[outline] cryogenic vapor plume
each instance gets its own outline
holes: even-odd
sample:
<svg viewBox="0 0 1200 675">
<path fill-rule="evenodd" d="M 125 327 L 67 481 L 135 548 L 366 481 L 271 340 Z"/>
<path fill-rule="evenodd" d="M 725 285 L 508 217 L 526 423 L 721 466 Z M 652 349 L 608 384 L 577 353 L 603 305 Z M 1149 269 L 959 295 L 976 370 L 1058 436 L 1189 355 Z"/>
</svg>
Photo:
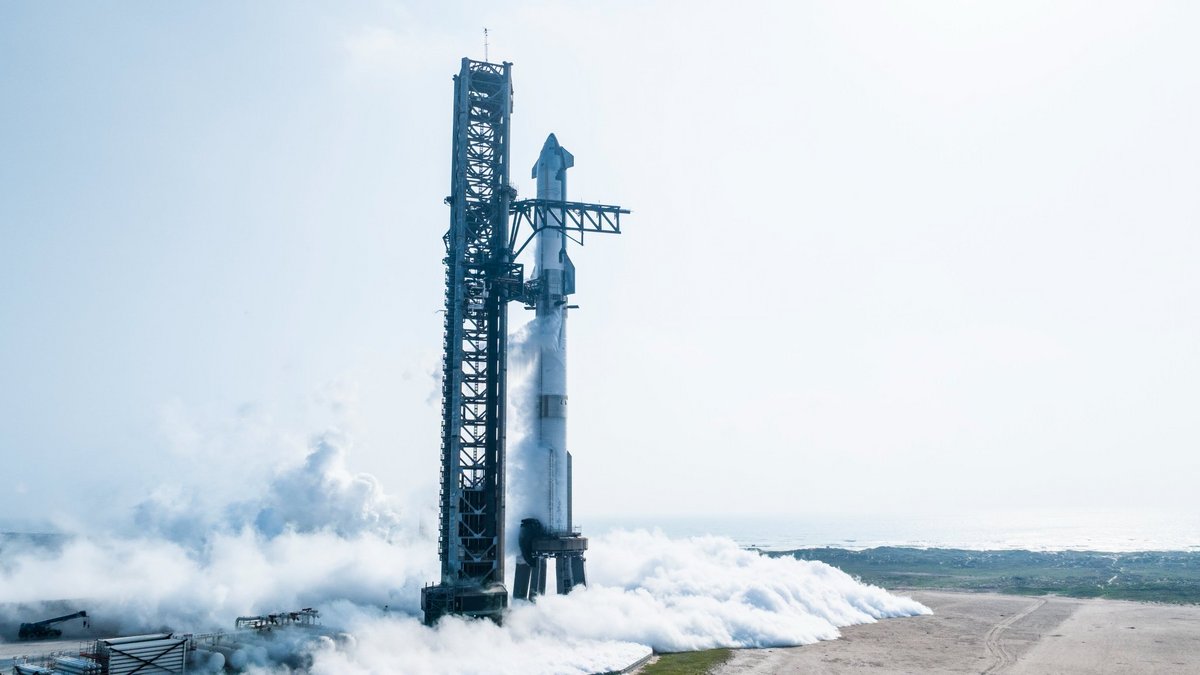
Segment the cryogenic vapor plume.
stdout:
<svg viewBox="0 0 1200 675">
<path fill-rule="evenodd" d="M 508 394 L 509 428 L 510 438 L 507 449 L 506 512 L 507 520 L 505 528 L 508 538 L 505 550 L 514 551 L 520 550 L 517 539 L 522 519 L 529 514 L 535 517 L 542 516 L 544 507 L 539 498 L 549 491 L 548 475 L 541 469 L 541 459 L 546 451 L 539 443 L 537 429 L 537 378 L 538 356 L 543 351 L 554 347 L 560 326 L 557 317 L 535 317 L 509 336 L 508 368 L 510 383 Z"/>
<path fill-rule="evenodd" d="M 375 477 L 368 474 L 353 474 L 345 468 L 345 440 L 338 435 L 326 434 L 317 438 L 303 466 L 279 476 L 270 486 L 268 493 L 257 504 L 249 504 L 244 510 L 244 517 L 252 514 L 255 528 L 266 535 L 277 535 L 286 530 L 301 532 L 331 531 L 343 537 L 368 532 L 389 536 L 400 532 L 401 521 L 398 508 L 383 491 Z"/>
<path fill-rule="evenodd" d="M 186 630 L 230 628 L 234 617 L 340 599 L 368 605 L 390 605 L 415 610 L 420 576 L 436 566 L 436 554 L 414 524 L 404 523 L 392 497 L 385 495 L 373 477 L 348 471 L 345 461 L 347 441 L 332 431 L 313 439 L 310 453 L 301 466 L 281 471 L 255 499 L 231 503 L 210 513 L 180 513 L 184 507 L 151 500 L 136 507 L 134 516 L 140 536 L 110 537 L 75 534 L 49 547 L 2 548 L 0 559 L 0 596 L 6 603 L 29 603 L 69 599 L 87 599 L 96 627 L 130 632 L 171 627 Z M 13 619 L 0 613 L 0 632 Z"/>
<path fill-rule="evenodd" d="M 860 583 L 822 563 L 766 558 L 720 538 L 673 540 L 657 532 L 620 532 L 593 538 L 591 585 L 564 596 L 544 596 L 535 604 L 518 602 L 502 625 L 447 616 L 433 629 L 419 622 L 419 589 L 438 569 L 436 540 L 420 531 L 372 477 L 353 473 L 346 467 L 346 440 L 335 433 L 317 437 L 304 464 L 279 473 L 258 495 L 176 528 L 175 513 L 161 513 L 164 526 L 137 537 L 70 535 L 49 545 L 0 541 L 0 635 L 10 635 L 30 605 L 68 599 L 86 603 L 94 630 L 112 633 L 160 630 L 197 631 L 231 628 L 234 617 L 308 606 L 318 607 L 334 636 L 268 644 L 235 655 L 246 672 L 287 672 L 300 664 L 310 673 L 590 673 L 622 667 L 651 650 L 681 650 L 723 646 L 782 646 L 835 638 L 841 626 L 929 612 L 918 603 Z M 203 655 L 214 668 L 225 656 Z M 137 510 L 146 521 L 150 506 Z M 18 616 L 15 603 L 27 605 Z"/>
</svg>

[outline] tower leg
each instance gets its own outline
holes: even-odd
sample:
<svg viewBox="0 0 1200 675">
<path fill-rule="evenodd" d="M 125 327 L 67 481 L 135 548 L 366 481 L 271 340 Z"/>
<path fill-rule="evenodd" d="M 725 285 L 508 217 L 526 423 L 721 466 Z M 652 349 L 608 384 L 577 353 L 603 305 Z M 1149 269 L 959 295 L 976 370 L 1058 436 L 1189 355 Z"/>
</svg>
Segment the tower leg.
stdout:
<svg viewBox="0 0 1200 675">
<path fill-rule="evenodd" d="M 573 586 L 572 571 L 569 558 L 562 556 L 556 557 L 556 589 L 558 594 L 568 594 Z"/>
<path fill-rule="evenodd" d="M 585 559 L 583 556 L 571 557 L 572 576 L 574 585 L 587 585 L 585 567 Z"/>
<path fill-rule="evenodd" d="M 557 593 L 562 594 L 567 594 L 576 586 L 586 585 L 584 558 L 580 556 L 561 556 L 556 558 L 556 571 Z"/>
<path fill-rule="evenodd" d="M 525 599 L 531 601 L 535 601 L 536 597 L 540 593 L 544 592 L 545 580 L 545 566 L 544 559 L 536 558 L 526 566 L 528 570 L 529 577 L 525 591 Z M 517 590 L 521 590 L 519 584 Z"/>
<path fill-rule="evenodd" d="M 545 595 L 547 582 L 547 562 L 545 558 L 537 558 L 537 580 L 535 586 L 537 595 Z"/>
<path fill-rule="evenodd" d="M 529 600 L 530 583 L 532 571 L 531 566 L 522 561 L 516 564 L 513 594 L 514 599 Z"/>
</svg>

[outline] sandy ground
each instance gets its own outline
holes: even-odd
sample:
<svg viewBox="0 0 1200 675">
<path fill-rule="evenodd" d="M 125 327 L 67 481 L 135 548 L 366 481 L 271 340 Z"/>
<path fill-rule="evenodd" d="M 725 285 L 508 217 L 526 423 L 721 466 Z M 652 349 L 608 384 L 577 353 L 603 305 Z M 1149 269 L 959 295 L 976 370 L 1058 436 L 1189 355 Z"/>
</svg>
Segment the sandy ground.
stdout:
<svg viewBox="0 0 1200 675">
<path fill-rule="evenodd" d="M 922 591 L 905 592 L 934 610 L 934 616 L 885 620 L 877 623 L 842 629 L 842 639 L 797 648 L 740 650 L 716 672 L 720 675 L 744 675 L 774 673 L 838 674 L 847 673 L 935 673 L 1086 674 L 1200 673 L 1200 606 L 1176 606 L 1119 601 Z"/>
</svg>

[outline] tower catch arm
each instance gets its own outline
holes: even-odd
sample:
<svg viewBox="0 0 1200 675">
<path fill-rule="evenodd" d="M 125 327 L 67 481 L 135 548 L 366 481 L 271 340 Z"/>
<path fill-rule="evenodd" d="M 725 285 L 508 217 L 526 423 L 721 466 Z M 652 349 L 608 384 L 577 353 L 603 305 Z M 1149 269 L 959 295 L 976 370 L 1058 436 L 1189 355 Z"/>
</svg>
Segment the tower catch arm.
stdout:
<svg viewBox="0 0 1200 675">
<path fill-rule="evenodd" d="M 578 233 L 579 237 L 571 239 L 582 245 L 584 233 L 597 233 L 620 234 L 620 216 L 631 212 L 619 206 L 587 203 L 539 199 L 528 199 L 511 202 L 510 211 L 512 216 L 509 245 L 514 258 L 521 253 L 541 229 L 554 229 L 562 231 L 569 237 L 573 233 Z M 518 247 L 517 243 L 522 239 L 521 224 L 528 224 L 528 233 Z"/>
</svg>

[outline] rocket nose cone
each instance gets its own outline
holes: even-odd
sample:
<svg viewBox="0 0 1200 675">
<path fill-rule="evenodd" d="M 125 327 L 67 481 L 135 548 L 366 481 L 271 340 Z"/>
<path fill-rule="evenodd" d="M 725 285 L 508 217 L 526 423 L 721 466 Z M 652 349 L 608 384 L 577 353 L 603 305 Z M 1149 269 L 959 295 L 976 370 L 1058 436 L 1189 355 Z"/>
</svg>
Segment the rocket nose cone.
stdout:
<svg viewBox="0 0 1200 675">
<path fill-rule="evenodd" d="M 533 178 L 538 178 L 538 165 L 544 163 L 548 166 L 556 166 L 562 169 L 571 168 L 574 164 L 573 159 L 573 155 L 559 144 L 555 134 L 551 133 L 547 138 L 544 144 L 538 159 L 533 168 L 532 173 Z"/>
</svg>

